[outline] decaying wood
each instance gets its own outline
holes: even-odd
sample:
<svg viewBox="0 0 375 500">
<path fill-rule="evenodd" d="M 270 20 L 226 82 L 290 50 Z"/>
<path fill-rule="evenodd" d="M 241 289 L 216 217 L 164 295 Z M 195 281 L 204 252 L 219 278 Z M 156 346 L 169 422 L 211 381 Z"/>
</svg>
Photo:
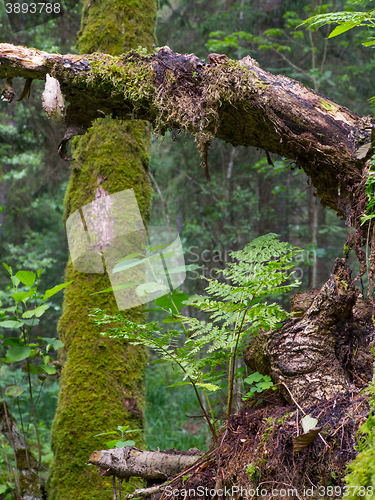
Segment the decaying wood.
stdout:
<svg viewBox="0 0 375 500">
<path fill-rule="evenodd" d="M 172 450 L 166 451 L 143 451 L 133 447 L 124 447 L 108 450 L 96 451 L 92 453 L 89 459 L 89 463 L 100 467 L 100 474 L 104 476 L 116 476 L 119 478 L 140 477 L 150 481 L 165 480 L 173 477 L 182 471 L 191 466 L 198 460 L 202 458 L 203 453 L 196 449 L 189 450 L 188 452 L 184 452 Z"/>
<path fill-rule="evenodd" d="M 344 259 L 337 259 L 330 277 L 321 289 L 315 289 L 302 294 L 301 300 L 296 299 L 292 308 L 292 317 L 278 330 L 266 333 L 245 351 L 245 360 L 252 370 L 271 375 L 275 383 L 278 383 L 281 391 L 286 400 L 303 408 L 316 403 L 356 391 L 355 382 L 359 380 L 361 388 L 370 381 L 372 376 L 372 356 L 368 345 L 375 332 L 371 314 L 372 307 L 363 308 L 363 299 L 358 299 L 359 291 L 352 285 L 351 272 Z M 357 300 L 362 301 L 362 312 L 355 311 L 355 307 Z M 353 355 L 357 355 L 357 363 L 353 362 Z M 365 362 L 366 352 L 368 358 Z M 362 359 L 357 354 L 361 353 Z"/>
<path fill-rule="evenodd" d="M 19 475 L 16 479 L 19 484 L 20 492 L 25 500 L 41 500 L 42 495 L 38 473 L 38 463 L 30 451 L 28 444 L 20 431 L 15 419 L 11 414 L 8 407 L 4 401 L 0 403 L 0 433 L 4 435 L 13 449 L 14 457 Z"/>
<path fill-rule="evenodd" d="M 65 141 L 75 134 L 84 132 L 98 115 L 98 110 L 118 118 L 140 118 L 150 120 L 159 131 L 180 129 L 189 131 L 196 135 L 200 148 L 204 153 L 207 143 L 215 136 L 235 145 L 255 146 L 297 161 L 310 177 L 323 204 L 329 206 L 348 220 L 355 200 L 356 189 L 361 182 L 361 174 L 367 158 L 371 155 L 371 135 L 375 121 L 370 117 L 361 117 L 326 97 L 285 76 L 273 75 L 261 69 L 253 59 L 247 56 L 240 61 L 232 61 L 227 58 L 209 58 L 209 64 L 193 55 L 180 55 L 165 46 L 151 55 L 134 52 L 117 57 L 102 54 L 82 55 L 59 55 L 0 43 L 0 78 L 8 78 L 8 92 L 10 79 L 15 77 L 45 79 L 48 73 L 58 80 L 65 98 L 70 103 L 64 119 L 68 128 Z"/>
</svg>

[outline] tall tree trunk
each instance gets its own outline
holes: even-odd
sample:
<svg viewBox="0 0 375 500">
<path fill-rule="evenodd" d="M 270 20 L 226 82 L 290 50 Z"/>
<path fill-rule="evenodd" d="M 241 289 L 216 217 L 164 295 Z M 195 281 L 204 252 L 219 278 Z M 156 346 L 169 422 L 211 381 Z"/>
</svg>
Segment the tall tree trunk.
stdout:
<svg viewBox="0 0 375 500">
<path fill-rule="evenodd" d="M 61 339 L 65 345 L 63 356 L 65 363 L 61 378 L 59 400 L 52 433 L 52 444 L 55 456 L 48 486 L 49 498 L 55 500 L 69 500 L 112 499 L 111 482 L 97 474 L 93 467 L 87 465 L 88 458 L 93 450 L 105 447 L 108 436 L 94 438 L 96 434 L 116 430 L 117 426 L 129 424 L 131 428 L 142 428 L 144 424 L 144 369 L 147 355 L 143 348 L 128 346 L 102 337 L 98 328 L 89 321 L 90 308 L 98 307 L 116 313 L 117 307 L 112 294 L 89 295 L 110 286 L 108 274 L 88 274 L 75 271 L 70 260 L 66 269 L 66 279 L 75 281 L 65 294 L 63 312 L 58 328 Z M 96 198 L 128 189 L 133 188 L 144 222 L 148 219 L 152 191 L 147 173 L 150 150 L 150 125 L 144 121 L 119 121 L 108 118 L 97 119 L 85 136 L 76 141 L 73 150 L 75 159 L 65 199 L 65 221 L 71 214 Z M 81 52 L 90 53 L 100 50 L 115 56 L 140 45 L 151 49 L 154 39 L 154 22 L 156 14 L 156 0 L 141 0 L 137 2 L 99 0 L 92 2 L 85 0 L 78 43 Z M 126 315 L 133 320 L 141 318 L 139 309 L 130 309 Z M 137 432 L 137 442 L 141 445 L 143 437 Z"/>
</svg>

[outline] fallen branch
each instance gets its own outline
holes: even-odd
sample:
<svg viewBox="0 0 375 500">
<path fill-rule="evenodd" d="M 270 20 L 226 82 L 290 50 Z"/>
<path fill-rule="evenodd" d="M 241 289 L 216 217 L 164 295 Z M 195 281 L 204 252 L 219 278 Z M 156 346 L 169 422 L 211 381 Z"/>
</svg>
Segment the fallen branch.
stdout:
<svg viewBox="0 0 375 500">
<path fill-rule="evenodd" d="M 159 485 L 147 488 L 142 488 L 134 490 L 135 491 L 126 495 L 125 500 L 131 500 L 134 498 L 145 498 L 150 496 L 156 493 L 160 492 L 163 485 Z"/>
<path fill-rule="evenodd" d="M 100 475 L 105 476 L 116 476 L 120 478 L 140 477 L 149 480 L 156 480 L 172 478 L 185 469 L 193 465 L 196 461 L 200 459 L 204 453 L 196 449 L 192 449 L 186 452 L 173 450 L 163 451 L 143 451 L 133 447 L 123 447 L 114 449 L 92 452 L 88 462 L 101 468 Z"/>
</svg>

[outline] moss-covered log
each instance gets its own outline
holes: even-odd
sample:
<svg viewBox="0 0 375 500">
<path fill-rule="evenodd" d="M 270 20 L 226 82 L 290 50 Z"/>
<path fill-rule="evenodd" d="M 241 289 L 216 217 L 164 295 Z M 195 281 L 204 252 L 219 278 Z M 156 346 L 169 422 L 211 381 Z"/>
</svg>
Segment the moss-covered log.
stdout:
<svg viewBox="0 0 375 500">
<path fill-rule="evenodd" d="M 97 474 L 95 468 L 88 465 L 87 460 L 94 449 L 106 447 L 107 436 L 95 437 L 96 434 L 116 430 L 119 425 L 139 429 L 144 426 L 144 372 L 147 356 L 145 350 L 137 346 L 128 346 L 101 336 L 100 331 L 89 319 L 90 308 L 97 307 L 116 313 L 117 307 L 112 294 L 91 294 L 111 286 L 107 275 L 79 273 L 69 261 L 66 271 L 66 280 L 75 282 L 65 291 L 63 314 L 58 325 L 60 337 L 65 345 L 63 353 L 65 363 L 61 378 L 58 406 L 53 426 L 52 441 L 54 460 L 48 485 L 48 498 L 55 500 L 108 500 L 113 497 L 111 480 Z M 132 188 L 145 225 L 149 215 L 152 192 L 147 172 L 151 141 L 151 126 L 145 121 L 116 121 L 107 117 L 95 120 L 85 136 L 76 140 L 73 149 L 75 159 L 65 199 L 64 221 L 74 212 L 97 198 Z M 116 55 L 142 44 L 151 49 L 154 39 L 154 21 L 156 13 L 156 0 L 138 0 L 138 2 L 99 0 L 95 2 L 84 1 L 81 28 L 78 41 L 81 52 L 104 51 Z M 128 311 L 129 320 L 138 321 L 143 319 L 139 309 L 132 309 Z M 136 432 L 132 436 L 140 447 L 144 442 L 144 433 Z M 123 490 L 131 491 L 140 483 L 133 480 Z M 87 111 L 81 108 L 82 117 Z"/>
<path fill-rule="evenodd" d="M 17 471 L 12 471 L 15 484 L 15 490 L 21 494 L 22 498 L 37 500 L 41 500 L 42 496 L 41 484 L 38 472 L 39 467 L 38 462 L 31 451 L 29 445 L 20 430 L 14 417 L 10 412 L 7 404 L 3 400 L 0 404 L 0 433 L 4 435 L 12 448 Z"/>
<path fill-rule="evenodd" d="M 117 57 L 101 54 L 79 56 L 50 54 L 5 44 L 0 44 L 0 78 L 19 77 L 44 79 L 48 72 L 59 80 L 65 99 L 70 103 L 66 115 L 66 124 L 70 131 L 83 133 L 100 111 L 118 118 L 137 117 L 151 121 L 157 130 L 178 129 L 190 131 L 197 136 L 203 156 L 210 140 L 217 137 L 236 145 L 255 146 L 297 161 L 309 175 L 323 204 L 337 210 L 340 215 L 349 218 L 357 195 L 356 189 L 361 182 L 361 176 L 366 160 L 370 156 L 371 134 L 374 124 L 372 117 L 361 117 L 326 97 L 284 76 L 275 76 L 261 69 L 253 58 L 246 57 L 239 61 L 232 61 L 225 56 L 209 55 L 207 63 L 192 55 L 178 55 L 165 46 L 152 56 L 137 50 Z"/>
</svg>

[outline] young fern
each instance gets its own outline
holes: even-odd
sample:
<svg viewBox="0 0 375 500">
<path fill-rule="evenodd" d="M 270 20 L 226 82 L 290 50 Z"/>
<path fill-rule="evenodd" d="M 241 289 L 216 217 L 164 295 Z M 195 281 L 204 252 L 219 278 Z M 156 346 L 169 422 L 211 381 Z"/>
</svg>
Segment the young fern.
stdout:
<svg viewBox="0 0 375 500">
<path fill-rule="evenodd" d="M 329 34 L 328 38 L 332 38 L 341 34 L 353 28 L 363 26 L 361 27 L 374 28 L 375 26 L 375 9 L 373 9 L 368 12 L 336 12 L 317 15 L 309 18 L 300 24 L 309 28 L 317 29 L 325 25 L 335 23 L 339 25 Z M 371 46 L 375 44 L 373 37 L 370 37 L 367 42 L 362 43 L 365 46 Z"/>
<path fill-rule="evenodd" d="M 227 421 L 231 415 L 235 372 L 235 360 L 246 344 L 261 329 L 270 330 L 278 327 L 279 323 L 288 317 L 288 313 L 277 303 L 267 303 L 273 294 L 282 294 L 300 284 L 296 279 L 293 283 L 286 284 L 288 270 L 293 267 L 292 258 L 299 249 L 293 248 L 287 243 L 279 242 L 276 234 L 268 234 L 254 240 L 242 250 L 229 254 L 236 262 L 229 263 L 221 273 L 224 280 L 208 279 L 207 296 L 195 296 L 187 300 L 181 301 L 181 292 L 175 292 L 155 300 L 160 309 L 170 313 L 166 321 L 181 323 L 185 336 L 182 347 L 178 344 L 183 332 L 173 329 L 164 333 L 156 321 L 143 325 L 126 320 L 121 314 L 110 316 L 98 309 L 91 312 L 97 325 L 103 325 L 119 322 L 121 326 L 110 329 L 102 334 L 123 339 L 134 344 L 139 344 L 149 347 L 158 353 L 162 360 L 169 361 L 178 366 L 182 371 L 183 379 L 175 385 L 191 384 L 195 391 L 198 401 L 215 440 L 217 440 L 217 433 L 210 403 L 208 399 L 209 416 L 201 400 L 198 389 L 202 388 L 205 394 L 225 388 L 225 373 L 216 369 L 221 366 L 228 366 L 227 378 L 228 386 L 226 415 Z M 203 320 L 182 315 L 181 310 L 187 305 L 193 306 L 208 314 L 208 320 Z"/>
</svg>

